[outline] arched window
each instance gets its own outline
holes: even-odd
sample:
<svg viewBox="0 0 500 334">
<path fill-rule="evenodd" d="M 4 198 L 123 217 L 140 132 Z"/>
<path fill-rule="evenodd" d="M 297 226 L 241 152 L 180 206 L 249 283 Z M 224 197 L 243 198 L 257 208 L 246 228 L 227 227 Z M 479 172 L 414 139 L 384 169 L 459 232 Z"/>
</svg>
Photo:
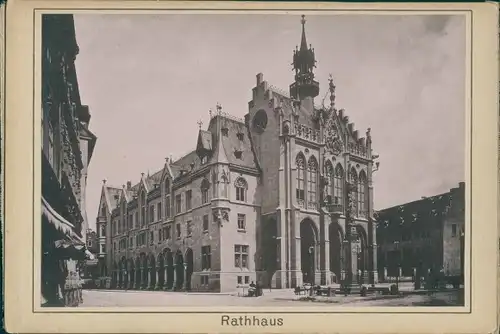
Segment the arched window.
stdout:
<svg viewBox="0 0 500 334">
<path fill-rule="evenodd" d="M 229 181 L 226 175 L 224 173 L 221 178 L 222 184 L 222 197 L 224 198 L 228 198 L 228 187 Z"/>
<path fill-rule="evenodd" d="M 103 205 L 101 209 L 101 215 L 102 217 L 106 217 L 106 207 Z"/>
<path fill-rule="evenodd" d="M 241 177 L 240 177 L 236 180 L 235 184 L 236 194 L 236 200 L 239 201 L 245 202 L 246 200 L 246 196 L 247 188 L 248 188 L 246 180 Z"/>
<path fill-rule="evenodd" d="M 334 182 L 334 174 L 333 167 L 330 161 L 325 162 L 325 169 L 324 171 L 326 180 L 330 183 L 326 186 L 325 193 L 326 198 L 325 199 L 327 203 L 332 203 L 333 198 Z"/>
<path fill-rule="evenodd" d="M 204 204 L 208 203 L 209 197 L 209 189 L 210 185 L 208 180 L 207 179 L 203 179 L 201 185 L 202 203 L 203 204 Z"/>
<path fill-rule="evenodd" d="M 334 197 L 333 204 L 341 205 L 343 209 L 344 201 L 344 172 L 342 167 L 339 163 L 335 168 L 334 183 Z"/>
<path fill-rule="evenodd" d="M 170 181 L 167 177 L 167 179 L 165 179 L 165 193 L 167 196 L 170 192 Z"/>
<path fill-rule="evenodd" d="M 309 159 L 308 166 L 308 175 L 307 179 L 308 183 L 308 207 L 316 209 L 317 199 L 317 191 L 318 165 L 316 160 L 313 156 Z"/>
<path fill-rule="evenodd" d="M 141 194 L 141 227 L 145 225 L 146 223 L 146 194 L 144 190 Z"/>
<path fill-rule="evenodd" d="M 358 194 L 358 186 L 359 188 L 358 181 L 358 177 L 355 169 L 353 167 L 350 172 L 350 182 L 352 186 L 350 190 L 351 190 L 352 202 L 352 210 L 351 214 L 357 217 L 359 213 L 358 206 L 359 208 L 358 203 L 359 199 Z"/>
<path fill-rule="evenodd" d="M 358 191 L 359 204 L 358 202 L 359 216 L 362 217 L 366 217 L 368 216 L 367 207 L 367 197 L 366 199 L 367 193 L 367 181 L 366 174 L 362 171 L 359 176 Z"/>
<path fill-rule="evenodd" d="M 299 154 L 296 158 L 297 175 L 296 196 L 299 205 L 301 206 L 304 204 L 305 196 L 305 160 L 303 155 Z"/>
</svg>

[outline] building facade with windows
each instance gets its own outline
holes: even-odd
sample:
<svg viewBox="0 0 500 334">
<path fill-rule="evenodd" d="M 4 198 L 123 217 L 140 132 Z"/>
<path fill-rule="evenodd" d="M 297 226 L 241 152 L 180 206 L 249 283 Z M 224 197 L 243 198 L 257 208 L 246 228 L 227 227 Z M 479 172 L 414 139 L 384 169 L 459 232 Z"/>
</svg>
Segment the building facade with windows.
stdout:
<svg viewBox="0 0 500 334">
<path fill-rule="evenodd" d="M 76 40 L 73 16 L 69 14 L 43 14 L 42 19 L 42 92 L 41 137 L 42 196 L 41 200 L 42 242 L 42 251 L 41 272 L 43 300 L 48 307 L 61 304 L 61 291 L 67 282 L 74 282 L 73 277 L 79 274 L 80 265 L 86 257 L 92 257 L 86 249 L 85 241 L 88 224 L 85 207 L 85 194 L 87 178 L 87 168 L 90 162 L 96 142 L 96 137 L 89 128 L 90 118 L 89 107 L 82 104 L 75 67 L 75 60 L 79 50 Z"/>
<path fill-rule="evenodd" d="M 388 277 L 427 277 L 430 272 L 441 273 L 448 277 L 463 278 L 464 268 L 465 201 L 465 185 L 462 181 L 458 187 L 452 189 L 448 192 L 430 197 L 424 197 L 419 200 L 378 211 L 376 215 L 378 220 L 377 237 L 379 244 L 378 258 L 380 279 L 384 281 Z"/>
<path fill-rule="evenodd" d="M 218 104 L 206 129 L 200 128 L 194 150 L 179 160 L 166 159 L 163 168 L 152 175 L 142 175 L 139 183 L 113 187 L 104 181 L 97 220 L 97 227 L 102 263 L 102 274 L 111 276 L 114 285 L 121 288 L 232 291 L 239 284 L 247 284 L 252 281 L 276 288 L 290 288 L 306 283 L 327 285 L 333 282 L 368 283 L 377 282 L 375 222 L 372 217 L 373 209 L 372 174 L 379 165 L 373 161 L 378 157 L 372 153 L 370 129 L 362 139 L 344 111 L 335 108 L 335 87 L 332 79 L 329 84 L 330 106 L 315 107 L 314 99 L 319 93 L 319 83 L 314 80 L 315 53 L 307 44 L 303 17 L 301 46 L 293 54 L 294 81 L 288 94 L 269 84 L 258 73 L 245 119 L 239 119 L 224 113 Z"/>
</svg>

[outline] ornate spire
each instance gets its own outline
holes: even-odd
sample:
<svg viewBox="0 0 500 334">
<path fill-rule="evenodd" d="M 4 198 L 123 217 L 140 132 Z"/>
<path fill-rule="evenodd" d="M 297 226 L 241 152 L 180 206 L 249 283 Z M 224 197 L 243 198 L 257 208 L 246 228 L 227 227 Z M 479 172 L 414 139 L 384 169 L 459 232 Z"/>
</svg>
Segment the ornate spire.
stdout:
<svg viewBox="0 0 500 334">
<path fill-rule="evenodd" d="M 336 87 L 333 82 L 333 77 L 330 73 L 329 80 L 329 85 L 330 97 L 330 101 L 331 109 L 333 110 L 335 107 L 335 91 Z"/>
<path fill-rule="evenodd" d="M 314 78 L 313 68 L 316 67 L 316 63 L 314 50 L 310 45 L 308 49 L 305 31 L 305 25 L 306 21 L 304 15 L 302 15 L 301 24 L 302 22 L 302 32 L 300 49 L 294 50 L 292 66 L 295 72 L 295 82 L 290 87 L 290 95 L 295 98 L 301 100 L 306 97 L 316 97 L 319 93 L 319 84 Z"/>
</svg>

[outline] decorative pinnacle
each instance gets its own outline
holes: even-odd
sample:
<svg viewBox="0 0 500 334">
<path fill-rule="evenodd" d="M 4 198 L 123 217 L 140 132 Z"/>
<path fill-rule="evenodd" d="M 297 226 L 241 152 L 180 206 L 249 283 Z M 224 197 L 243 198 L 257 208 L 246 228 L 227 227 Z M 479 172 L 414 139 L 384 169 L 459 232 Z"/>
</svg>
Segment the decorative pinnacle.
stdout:
<svg viewBox="0 0 500 334">
<path fill-rule="evenodd" d="M 166 163 L 170 162 L 169 161 L 169 158 L 167 156 L 165 159 Z"/>
<path fill-rule="evenodd" d="M 302 15 L 301 17 L 301 21 L 302 25 L 305 25 L 306 21 L 305 19 L 305 15 Z"/>
<path fill-rule="evenodd" d="M 104 179 L 102 180 L 103 184 L 106 184 L 106 181 L 108 180 Z"/>
<path fill-rule="evenodd" d="M 333 77 L 331 73 L 329 76 L 329 83 L 330 99 L 330 103 L 332 108 L 334 107 L 335 103 L 335 91 L 336 87 L 333 82 Z"/>
<path fill-rule="evenodd" d="M 222 111 L 222 107 L 218 101 L 216 105 L 217 114 L 220 115 Z"/>
<path fill-rule="evenodd" d="M 209 115 L 211 119 L 212 117 L 212 111 L 213 110 L 209 109 Z"/>
<path fill-rule="evenodd" d="M 197 123 L 199 127 L 200 131 L 201 129 L 201 128 L 203 124 L 203 123 L 200 119 Z"/>
</svg>

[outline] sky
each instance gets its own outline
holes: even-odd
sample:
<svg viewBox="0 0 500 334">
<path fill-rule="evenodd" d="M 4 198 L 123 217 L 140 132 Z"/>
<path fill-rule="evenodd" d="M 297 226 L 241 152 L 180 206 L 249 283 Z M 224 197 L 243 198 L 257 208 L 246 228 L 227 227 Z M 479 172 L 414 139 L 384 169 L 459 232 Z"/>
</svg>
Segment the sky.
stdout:
<svg viewBox="0 0 500 334">
<path fill-rule="evenodd" d="M 300 15 L 224 14 L 169 14 L 150 15 L 80 14 L 75 16 L 76 35 L 80 50 L 76 65 L 82 104 L 89 105 L 92 117 L 90 127 L 98 138 L 88 172 L 87 195 L 87 213 L 90 227 L 94 229 L 103 178 L 111 185 L 121 186 L 129 180 L 137 184 L 142 172 L 151 174 L 162 168 L 166 157 L 179 158 L 196 147 L 199 120 L 208 125 L 209 111 L 219 102 L 226 113 L 241 117 L 246 114 L 257 74 L 262 71 L 265 81 L 286 91 L 293 80 L 292 61 L 293 50 L 300 42 L 301 29 Z M 361 135 L 371 128 L 373 150 L 379 155 L 380 167 L 373 177 L 375 210 L 381 209 L 449 191 L 465 179 L 465 18 L 461 16 L 431 15 L 352 15 L 308 15 L 306 25 L 307 40 L 315 50 L 317 60 L 316 79 L 321 83 L 321 92 L 315 103 L 319 104 L 328 87 L 328 75 L 332 74 L 336 87 L 336 108 L 343 108 Z"/>
</svg>

